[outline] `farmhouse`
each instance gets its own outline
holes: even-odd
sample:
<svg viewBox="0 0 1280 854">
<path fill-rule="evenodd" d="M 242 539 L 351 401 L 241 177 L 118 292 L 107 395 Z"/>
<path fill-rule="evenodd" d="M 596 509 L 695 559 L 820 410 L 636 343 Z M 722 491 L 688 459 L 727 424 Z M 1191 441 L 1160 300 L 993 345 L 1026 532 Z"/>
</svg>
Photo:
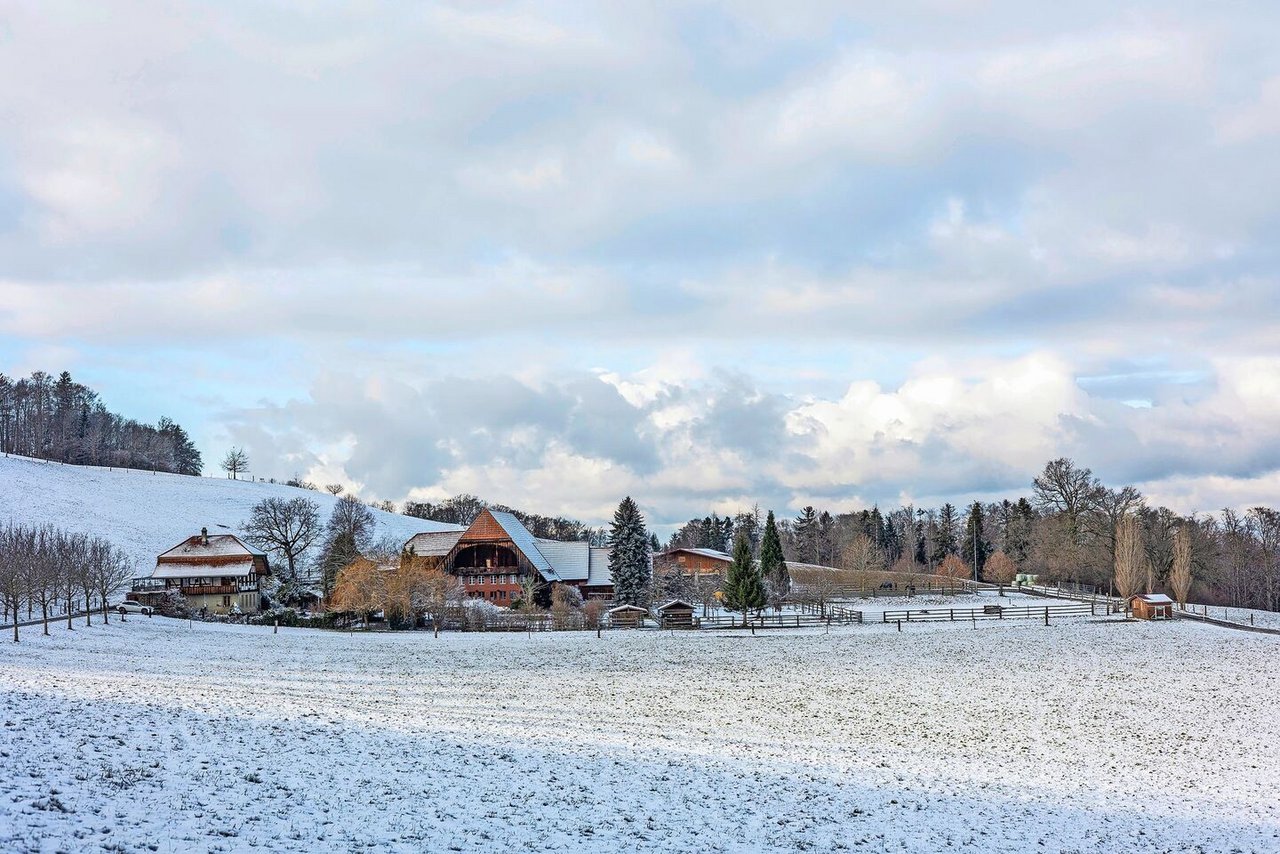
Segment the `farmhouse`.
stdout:
<svg viewBox="0 0 1280 854">
<path fill-rule="evenodd" d="M 214 614 L 226 614 L 236 610 L 242 613 L 259 613 L 262 609 L 262 582 L 271 572 L 266 554 L 230 534 L 211 534 L 203 527 L 199 535 L 191 537 L 157 557 L 156 565 L 151 576 L 135 580 L 134 593 L 153 596 L 171 591 L 179 592 L 187 601 L 188 607 L 194 610 L 206 609 Z"/>
<path fill-rule="evenodd" d="M 654 574 L 660 576 L 667 576 L 677 572 L 683 575 L 694 577 L 710 575 L 725 575 L 732 560 L 730 555 L 718 550 L 702 548 L 682 548 L 673 549 L 654 555 Z"/>
<path fill-rule="evenodd" d="M 514 514 L 485 508 L 466 530 L 417 534 L 405 544 L 406 553 L 458 576 L 468 597 L 485 599 L 497 605 L 508 606 L 520 599 L 530 579 L 538 581 L 536 599 L 542 605 L 549 604 L 552 590 L 557 584 L 576 587 L 585 598 L 613 600 L 613 587 L 608 565 L 610 549 L 590 546 L 586 541 L 558 541 L 534 537 Z"/>
<path fill-rule="evenodd" d="M 1173 619 L 1173 600 L 1165 594 L 1146 593 L 1132 596 L 1129 601 L 1131 612 L 1135 618 L 1147 620 Z"/>
</svg>

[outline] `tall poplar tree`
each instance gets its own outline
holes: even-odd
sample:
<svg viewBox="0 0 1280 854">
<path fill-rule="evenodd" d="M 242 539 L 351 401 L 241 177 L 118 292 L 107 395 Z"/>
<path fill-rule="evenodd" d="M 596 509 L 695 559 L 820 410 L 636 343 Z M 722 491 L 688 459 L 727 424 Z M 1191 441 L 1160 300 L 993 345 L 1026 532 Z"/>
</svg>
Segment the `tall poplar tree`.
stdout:
<svg viewBox="0 0 1280 854">
<path fill-rule="evenodd" d="M 791 580 L 784 556 L 783 548 L 773 512 L 768 511 L 760 546 L 760 572 L 768 591 L 769 599 L 777 610 L 791 588 Z"/>
<path fill-rule="evenodd" d="M 614 515 L 608 539 L 610 549 L 609 566 L 617 604 L 643 605 L 651 581 L 651 561 L 649 537 L 645 527 L 645 521 L 636 503 L 628 495 L 620 504 Z"/>
<path fill-rule="evenodd" d="M 732 555 L 732 560 L 722 587 L 723 603 L 728 610 L 742 612 L 745 626 L 748 612 L 761 610 L 768 602 L 759 566 L 753 559 L 749 542 L 746 536 L 740 533 L 735 540 Z"/>
</svg>

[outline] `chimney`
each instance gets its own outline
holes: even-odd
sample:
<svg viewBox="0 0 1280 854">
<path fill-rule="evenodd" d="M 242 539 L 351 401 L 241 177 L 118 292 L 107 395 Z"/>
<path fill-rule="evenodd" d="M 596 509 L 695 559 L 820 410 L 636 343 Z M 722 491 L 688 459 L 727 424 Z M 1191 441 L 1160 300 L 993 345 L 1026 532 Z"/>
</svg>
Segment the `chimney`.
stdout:
<svg viewBox="0 0 1280 854">
<path fill-rule="evenodd" d="M 201 532 L 201 543 L 204 547 L 209 545 L 208 532 L 207 527 L 202 527 Z"/>
</svg>

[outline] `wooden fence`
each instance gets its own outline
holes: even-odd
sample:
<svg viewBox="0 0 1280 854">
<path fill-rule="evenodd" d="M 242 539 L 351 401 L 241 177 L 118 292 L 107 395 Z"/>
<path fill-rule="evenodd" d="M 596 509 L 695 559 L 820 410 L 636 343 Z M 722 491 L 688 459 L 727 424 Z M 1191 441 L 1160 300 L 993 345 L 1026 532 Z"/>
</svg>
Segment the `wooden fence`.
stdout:
<svg viewBox="0 0 1280 854">
<path fill-rule="evenodd" d="M 883 613 L 883 623 L 907 622 L 964 621 L 1018 619 L 1043 619 L 1047 622 L 1052 617 L 1068 617 L 1097 615 L 1100 607 L 1092 603 L 1079 603 L 1070 605 L 1020 606 L 987 605 L 981 608 L 962 609 L 948 608 L 888 610 Z M 1103 605 L 1102 614 L 1110 613 L 1109 607 Z"/>
<path fill-rule="evenodd" d="M 821 627 L 835 625 L 861 624 L 863 620 L 862 612 L 849 609 L 827 607 L 825 614 L 820 611 L 803 610 L 799 612 L 780 614 L 765 614 L 750 616 L 744 621 L 742 617 L 736 615 L 694 618 L 695 628 L 714 629 L 752 628 L 757 629 Z"/>
</svg>

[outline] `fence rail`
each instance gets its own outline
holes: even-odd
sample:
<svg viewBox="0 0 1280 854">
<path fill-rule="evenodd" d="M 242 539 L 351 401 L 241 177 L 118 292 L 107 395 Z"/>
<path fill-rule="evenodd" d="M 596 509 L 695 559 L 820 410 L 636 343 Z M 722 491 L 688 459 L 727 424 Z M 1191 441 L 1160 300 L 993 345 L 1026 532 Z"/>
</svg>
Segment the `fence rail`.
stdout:
<svg viewBox="0 0 1280 854">
<path fill-rule="evenodd" d="M 909 622 L 963 621 L 1042 618 L 1046 621 L 1052 617 L 1065 617 L 1097 615 L 1098 607 L 1090 602 L 1066 605 L 1020 606 L 988 605 L 981 608 L 960 609 L 946 608 L 887 610 L 883 613 L 883 623 Z"/>
</svg>

